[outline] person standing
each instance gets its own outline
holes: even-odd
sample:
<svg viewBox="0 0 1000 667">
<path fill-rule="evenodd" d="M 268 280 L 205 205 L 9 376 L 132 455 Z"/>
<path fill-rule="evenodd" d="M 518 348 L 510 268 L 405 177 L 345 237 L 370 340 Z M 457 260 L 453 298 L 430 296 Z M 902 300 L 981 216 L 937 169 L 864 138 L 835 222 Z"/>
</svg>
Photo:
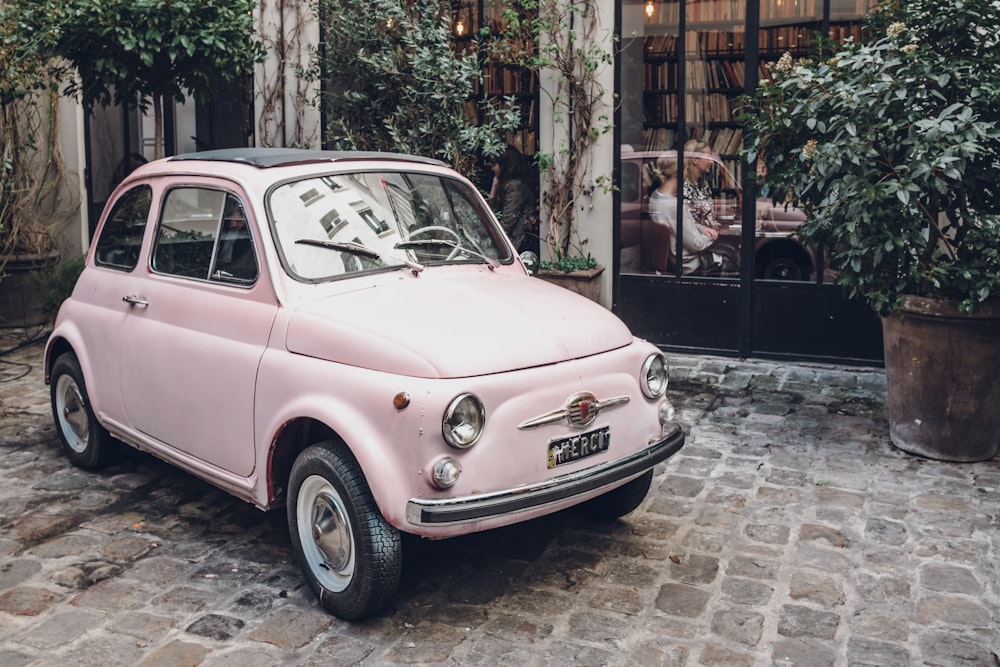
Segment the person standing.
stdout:
<svg viewBox="0 0 1000 667">
<path fill-rule="evenodd" d="M 537 226 L 538 204 L 534 189 L 530 182 L 530 174 L 526 160 L 520 151 L 510 145 L 492 166 L 494 177 L 488 202 L 497 215 L 501 225 L 514 245 L 515 251 L 520 252 L 525 244 L 525 240 L 529 233 L 538 233 L 532 228 Z"/>
</svg>

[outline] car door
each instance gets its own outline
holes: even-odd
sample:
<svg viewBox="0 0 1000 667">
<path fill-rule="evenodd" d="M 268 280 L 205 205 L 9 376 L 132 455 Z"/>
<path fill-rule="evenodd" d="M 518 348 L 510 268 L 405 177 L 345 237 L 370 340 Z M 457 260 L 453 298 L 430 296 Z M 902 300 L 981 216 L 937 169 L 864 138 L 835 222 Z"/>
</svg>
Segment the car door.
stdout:
<svg viewBox="0 0 1000 667">
<path fill-rule="evenodd" d="M 178 453 L 239 476 L 249 476 L 255 470 L 253 404 L 258 364 L 266 346 L 277 307 L 274 294 L 261 267 L 259 237 L 245 197 L 221 183 L 198 186 L 178 184 L 165 188 L 152 236 L 147 271 L 134 283 L 134 290 L 122 297 L 130 306 L 122 331 L 120 386 L 125 413 L 133 428 Z"/>
</svg>

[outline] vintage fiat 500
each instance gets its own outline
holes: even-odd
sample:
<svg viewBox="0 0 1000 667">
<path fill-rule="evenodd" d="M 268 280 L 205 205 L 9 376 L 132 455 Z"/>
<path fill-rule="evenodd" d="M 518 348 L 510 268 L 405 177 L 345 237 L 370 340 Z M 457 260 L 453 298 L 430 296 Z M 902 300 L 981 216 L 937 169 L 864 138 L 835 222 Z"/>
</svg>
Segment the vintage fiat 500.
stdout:
<svg viewBox="0 0 1000 667">
<path fill-rule="evenodd" d="M 635 510 L 649 490 L 654 466 L 680 450 L 685 439 L 666 397 L 668 362 L 657 348 L 634 337 L 615 315 L 579 296 L 530 276 L 474 185 L 437 161 L 400 155 L 272 149 L 234 149 L 176 156 L 140 167 L 119 186 L 108 203 L 73 294 L 60 309 L 44 355 L 54 418 L 69 460 L 86 469 L 110 463 L 120 442 L 161 458 L 264 510 L 285 505 L 295 558 L 325 608 L 346 619 L 365 618 L 392 603 L 401 571 L 401 532 L 439 539 L 523 521 L 582 503 L 598 516 L 617 517 Z"/>
</svg>

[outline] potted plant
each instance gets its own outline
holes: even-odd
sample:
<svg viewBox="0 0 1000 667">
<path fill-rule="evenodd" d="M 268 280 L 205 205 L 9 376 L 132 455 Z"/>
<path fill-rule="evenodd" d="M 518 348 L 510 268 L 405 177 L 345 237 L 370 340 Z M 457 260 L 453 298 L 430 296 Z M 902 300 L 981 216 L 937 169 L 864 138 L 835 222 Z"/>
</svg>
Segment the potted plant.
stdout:
<svg viewBox="0 0 1000 667">
<path fill-rule="evenodd" d="M 55 152 L 55 97 L 47 85 L 43 38 L 22 31 L 16 11 L 6 3 L 0 6 L 0 97 L 0 327 L 39 324 L 44 318 L 41 308 L 44 297 L 38 275 L 46 275 L 60 258 L 52 231 L 53 219 L 48 208 L 56 181 L 52 174 L 60 168 Z"/>
<path fill-rule="evenodd" d="M 834 47 L 824 40 L 814 58 L 794 63 L 787 54 L 771 68 L 773 80 L 763 82 L 749 104 L 745 119 L 752 134 L 746 158 L 760 161 L 764 193 L 804 209 L 808 217 L 801 230 L 807 241 L 829 247 L 838 282 L 882 315 L 891 439 L 902 450 L 938 459 L 964 461 L 993 458 L 1000 444 L 1000 384 L 995 379 L 997 352 L 1000 347 L 1000 136 L 1000 7 L 992 0 L 941 3 L 934 0 L 911 0 L 882 4 L 869 17 L 864 41 Z"/>
</svg>

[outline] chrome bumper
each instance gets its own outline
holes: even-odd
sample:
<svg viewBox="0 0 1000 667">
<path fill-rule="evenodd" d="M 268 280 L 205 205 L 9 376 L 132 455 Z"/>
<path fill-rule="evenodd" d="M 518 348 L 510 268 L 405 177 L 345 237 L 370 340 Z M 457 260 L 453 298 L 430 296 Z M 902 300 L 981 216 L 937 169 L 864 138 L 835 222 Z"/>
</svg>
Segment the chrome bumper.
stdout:
<svg viewBox="0 0 1000 667">
<path fill-rule="evenodd" d="M 406 516 L 408 523 L 419 526 L 440 526 L 476 521 L 507 513 L 531 509 L 560 501 L 601 488 L 623 479 L 640 474 L 676 453 L 684 444 L 685 434 L 678 424 L 674 424 L 673 430 L 660 440 L 643 450 L 627 457 L 549 479 L 543 482 L 490 493 L 443 499 L 430 499 L 414 498 L 407 503 Z"/>
</svg>

